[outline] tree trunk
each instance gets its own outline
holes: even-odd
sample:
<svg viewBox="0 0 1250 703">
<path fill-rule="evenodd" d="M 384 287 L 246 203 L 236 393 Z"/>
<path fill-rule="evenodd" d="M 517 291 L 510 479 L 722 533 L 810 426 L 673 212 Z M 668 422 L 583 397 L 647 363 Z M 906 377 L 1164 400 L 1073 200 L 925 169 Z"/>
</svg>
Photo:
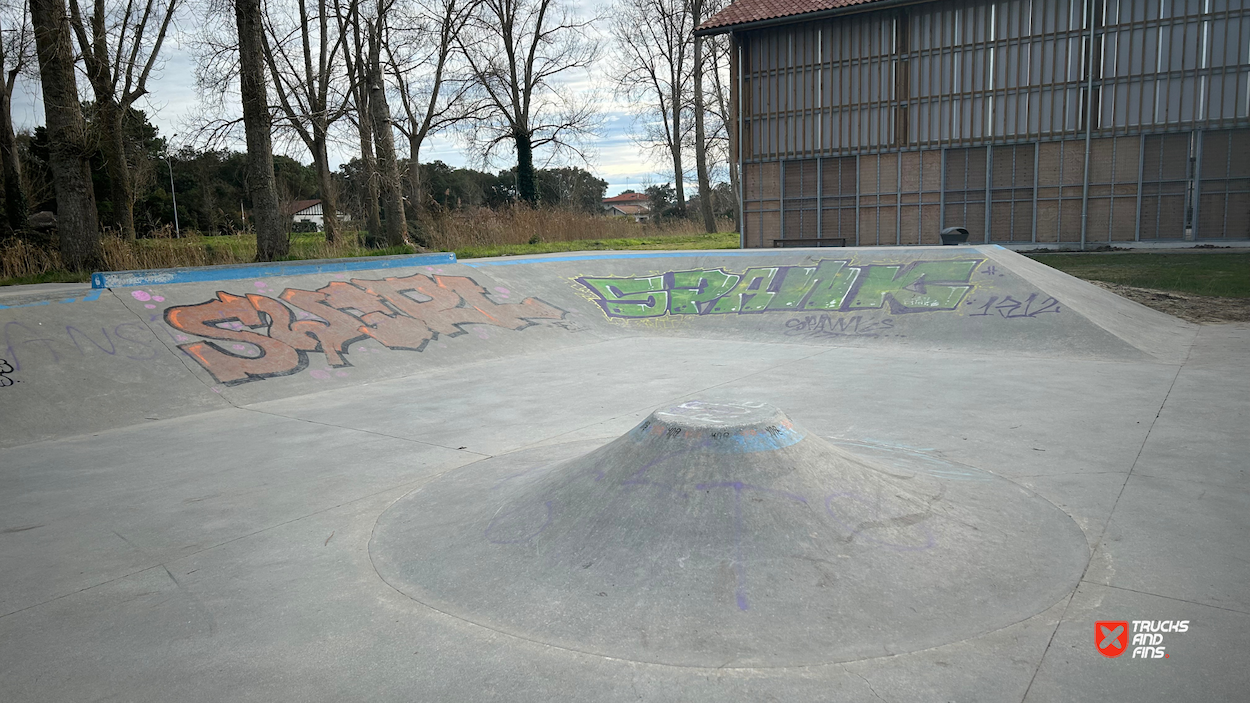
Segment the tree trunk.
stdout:
<svg viewBox="0 0 1250 703">
<path fill-rule="evenodd" d="M 369 74 L 369 98 L 370 116 L 373 123 L 374 141 L 382 202 L 386 217 L 386 237 L 388 246 L 399 246 L 407 243 L 407 229 L 402 194 L 402 185 L 395 152 L 393 132 L 380 59 L 380 37 L 374 36 L 371 43 Z"/>
<path fill-rule="evenodd" d="M 522 201 L 532 205 L 537 204 L 538 200 L 535 172 L 533 164 L 533 150 L 530 135 L 517 132 L 514 136 L 517 154 L 516 182 L 518 198 Z"/>
<path fill-rule="evenodd" d="M 128 164 L 126 159 L 125 136 L 123 125 L 124 112 L 111 98 L 98 99 L 97 108 L 100 128 L 103 132 L 100 141 L 110 183 L 110 194 L 113 204 L 113 218 L 120 234 L 126 241 L 135 241 L 136 235 L 133 212 L 133 189 L 131 185 Z"/>
<path fill-rule="evenodd" d="M 0 83 L 0 89 L 3 93 L 0 97 L 0 173 L 3 177 L 5 212 L 5 226 L 9 235 L 14 235 L 27 229 L 28 205 L 22 185 L 20 159 L 17 149 L 11 114 L 11 94 L 4 85 Z"/>
<path fill-rule="evenodd" d="M 96 265 L 101 261 L 100 236 L 88 158 L 89 140 L 78 97 L 72 45 L 66 7 L 63 0 L 31 0 L 30 5 L 39 61 L 47 131 L 50 144 L 50 157 L 57 202 L 57 225 L 62 262 L 72 270 L 82 270 Z"/>
<path fill-rule="evenodd" d="M 676 105 L 673 109 L 672 119 L 673 133 L 672 142 L 670 146 L 674 173 L 676 197 L 675 209 L 678 216 L 684 217 L 686 212 L 686 202 L 684 190 L 684 170 L 682 156 L 682 147 L 680 137 L 680 107 Z"/>
<path fill-rule="evenodd" d="M 364 104 L 358 105 L 358 117 L 361 146 L 361 163 L 365 186 L 365 199 L 366 233 L 365 244 L 370 247 L 381 247 L 384 241 L 379 208 L 379 188 L 372 133 L 366 98 Z"/>
<path fill-rule="evenodd" d="M 256 233 L 257 261 L 273 261 L 288 254 L 288 241 L 276 191 L 271 138 L 271 119 L 268 107 L 262 41 L 263 28 L 260 0 L 235 0 L 236 19 L 239 38 L 240 64 L 240 87 L 247 146 L 248 191 L 253 205 L 253 223 Z"/>
<path fill-rule="evenodd" d="M 734 206 L 735 229 L 741 234 L 744 226 L 744 217 L 741 209 L 742 203 L 739 179 L 740 171 L 738 145 L 740 137 L 738 130 L 737 86 L 731 82 L 728 93 L 728 103 L 726 103 L 726 91 L 721 82 L 719 71 L 713 71 L 713 78 L 715 92 L 728 138 L 728 168 Z M 737 75 L 739 69 L 737 60 L 738 52 L 737 43 L 731 38 L 729 42 L 728 54 L 731 76 Z"/>
<path fill-rule="evenodd" d="M 686 208 L 686 203 L 684 191 L 684 184 L 681 145 L 675 142 L 671 147 L 671 152 L 675 178 L 676 203 L 674 208 L 678 217 L 685 216 Z"/>
<path fill-rule="evenodd" d="M 421 141 L 414 137 L 409 140 L 408 181 L 408 204 L 409 219 L 419 224 L 424 216 L 424 196 L 419 157 Z"/>
<path fill-rule="evenodd" d="M 706 233 L 715 233 L 717 229 L 712 204 L 712 193 L 708 171 L 705 127 L 704 123 L 705 111 L 703 88 L 703 70 L 702 37 L 694 36 L 694 46 L 693 85 L 694 89 L 695 149 L 697 175 L 700 198 L 700 209 Z M 696 16 L 696 22 L 700 19 Z"/>
<path fill-rule="evenodd" d="M 314 162 L 319 190 L 321 194 L 325 238 L 328 243 L 333 243 L 339 240 L 339 224 L 337 218 L 338 210 L 336 193 L 331 170 L 329 166 L 326 131 L 319 126 L 314 126 L 313 151 Z"/>
</svg>

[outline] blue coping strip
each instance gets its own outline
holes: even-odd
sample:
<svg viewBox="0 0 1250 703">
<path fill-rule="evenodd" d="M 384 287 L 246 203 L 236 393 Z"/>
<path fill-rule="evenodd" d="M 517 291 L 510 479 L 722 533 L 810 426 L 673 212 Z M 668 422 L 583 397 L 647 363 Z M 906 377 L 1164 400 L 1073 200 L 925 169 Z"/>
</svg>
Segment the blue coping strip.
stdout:
<svg viewBox="0 0 1250 703">
<path fill-rule="evenodd" d="M 649 254 L 605 254 L 536 258 L 532 258 L 516 260 L 460 262 L 464 265 L 472 267 L 491 266 L 504 266 L 556 262 L 608 259 L 633 259 L 708 256 L 755 256 L 763 254 L 777 254 L 786 253 L 792 255 L 796 252 L 792 249 L 783 249 L 735 250 L 703 250 L 687 252 L 672 252 Z"/>
<path fill-rule="evenodd" d="M 312 262 L 288 262 L 269 264 L 253 264 L 189 268 L 93 273 L 91 279 L 92 289 L 135 287 L 150 285 L 207 282 L 364 270 L 370 270 L 456 263 L 455 253 L 444 253 L 382 257 L 363 257 L 345 260 L 341 259 Z"/>
<path fill-rule="evenodd" d="M 69 298 L 55 302 L 63 304 L 78 302 L 89 302 L 98 300 L 101 296 L 102 291 L 98 290 L 93 290 L 82 298 Z M 52 301 L 45 300 L 37 302 L 11 306 L 0 304 L 0 309 L 9 309 L 31 307 L 49 305 Z"/>
</svg>

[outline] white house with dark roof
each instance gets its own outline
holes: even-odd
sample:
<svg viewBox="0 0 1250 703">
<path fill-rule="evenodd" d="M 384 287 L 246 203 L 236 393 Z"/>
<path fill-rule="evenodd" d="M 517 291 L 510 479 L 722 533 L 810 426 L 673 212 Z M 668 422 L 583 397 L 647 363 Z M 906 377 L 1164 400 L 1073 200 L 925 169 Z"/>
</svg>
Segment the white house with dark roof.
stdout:
<svg viewBox="0 0 1250 703">
<path fill-rule="evenodd" d="M 320 199 L 292 201 L 284 208 L 284 212 L 292 218 L 293 223 L 306 222 L 314 223 L 317 231 L 324 230 L 324 216 L 322 203 Z M 340 212 L 337 217 L 339 222 L 351 221 L 351 216 Z"/>
</svg>

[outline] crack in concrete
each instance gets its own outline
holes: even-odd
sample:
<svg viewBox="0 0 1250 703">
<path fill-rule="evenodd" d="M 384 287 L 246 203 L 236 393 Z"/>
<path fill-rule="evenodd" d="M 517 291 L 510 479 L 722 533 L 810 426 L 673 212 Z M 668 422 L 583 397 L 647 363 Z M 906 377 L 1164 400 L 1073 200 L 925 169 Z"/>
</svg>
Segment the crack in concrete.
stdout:
<svg viewBox="0 0 1250 703">
<path fill-rule="evenodd" d="M 1094 586 L 1144 595 L 1161 598 L 1183 603 L 1230 612 L 1242 615 L 1250 615 L 1250 611 L 1241 610 L 1183 598 L 1153 592 L 1106 584 L 1087 580 L 1082 578 L 1081 583 L 1087 583 Z"/>
<path fill-rule="evenodd" d="M 1077 588 L 1072 591 L 1044 649 L 1022 698 L 1021 703 L 1027 700 L 1030 691 L 1059 630 L 1063 623 L 1081 582 L 1085 582 L 1087 576 L 1095 558 L 1103 547 L 1105 536 L 1119 503 L 1155 427 L 1183 369 L 1187 363 L 1195 345 L 1197 335 L 1190 343 L 1185 358 L 1177 368 L 1173 378 L 1144 437 L 1132 464 L 1125 476 L 1119 492 L 1100 530 L 1097 543 L 1091 551 Z"/>
</svg>

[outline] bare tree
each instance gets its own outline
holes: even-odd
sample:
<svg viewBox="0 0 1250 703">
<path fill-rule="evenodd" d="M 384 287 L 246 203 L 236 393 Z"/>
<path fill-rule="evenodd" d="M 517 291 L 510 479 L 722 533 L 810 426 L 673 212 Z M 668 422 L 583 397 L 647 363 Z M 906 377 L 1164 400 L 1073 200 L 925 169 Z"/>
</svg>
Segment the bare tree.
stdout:
<svg viewBox="0 0 1250 703">
<path fill-rule="evenodd" d="M 367 84 L 368 42 L 366 32 L 367 19 L 362 17 L 361 0 L 336 1 L 335 11 L 340 31 L 349 46 L 344 55 L 352 111 L 348 113 L 348 117 L 356 127 L 360 143 L 361 174 L 364 180 L 365 199 L 366 245 L 377 246 L 383 242 L 383 238 L 379 200 L 380 195 L 377 162 L 375 157 L 373 128 L 369 102 L 370 95 Z"/>
<path fill-rule="evenodd" d="M 235 9 L 239 56 L 239 80 L 247 147 L 247 187 L 253 207 L 253 220 L 256 236 L 258 261 L 273 261 L 288 254 L 288 242 L 283 219 L 280 212 L 276 190 L 271 137 L 272 124 L 267 95 L 263 39 L 264 30 L 260 0 L 235 0 Z"/>
<path fill-rule="evenodd" d="M 269 3 L 266 14 L 265 55 L 284 125 L 296 134 L 311 154 L 321 196 L 326 240 L 332 242 L 339 238 L 338 208 L 337 195 L 328 156 L 328 144 L 331 126 L 345 115 L 348 106 L 345 94 L 335 89 L 345 76 L 341 70 L 345 42 L 326 0 L 301 0 L 297 0 L 294 8 Z"/>
<path fill-rule="evenodd" d="M 688 116 L 692 104 L 691 95 L 693 67 L 692 35 L 694 20 L 687 0 L 620 0 L 614 12 L 613 32 L 615 43 L 618 92 L 636 106 L 636 116 L 643 125 L 641 139 L 667 152 L 673 169 L 678 213 L 684 213 L 685 205 L 683 149 L 690 139 Z"/>
<path fill-rule="evenodd" d="M 26 2 L 19 4 L 11 0 L 4 0 L 0 5 L 0 65 L 4 73 L 0 80 L 0 175 L 3 179 L 3 194 L 6 213 L 4 227 L 9 235 L 25 230 L 27 225 L 28 209 L 15 133 L 13 127 L 11 108 L 12 95 L 18 76 L 30 74 L 35 62 L 34 39 Z"/>
<path fill-rule="evenodd" d="M 465 35 L 460 42 L 476 81 L 484 91 L 489 108 L 481 127 L 470 136 L 488 160 L 500 144 L 512 142 L 517 155 L 517 188 L 520 199 L 534 204 L 538 198 L 534 162 L 534 149 L 548 147 L 558 151 L 567 150 L 585 157 L 577 145 L 577 139 L 593 133 L 599 115 L 594 103 L 584 97 L 587 91 L 562 90 L 560 85 L 573 71 L 588 69 L 598 56 L 599 44 L 587 33 L 595 18 L 580 19 L 556 0 L 483 0 L 479 13 L 473 19 L 471 33 Z"/>
<path fill-rule="evenodd" d="M 386 34 L 387 14 L 391 6 L 390 0 L 378 0 L 377 12 L 371 23 L 368 38 L 369 51 L 367 69 L 365 73 L 369 107 L 372 126 L 381 200 L 385 211 L 386 241 L 389 246 L 397 246 L 407 243 L 407 231 L 405 210 L 403 206 L 402 186 L 394 144 L 393 126 L 386 91 L 385 75 L 382 65 L 382 43 Z"/>
<path fill-rule="evenodd" d="M 100 143 L 109 176 L 116 223 L 125 239 L 132 240 L 136 237 L 133 212 L 133 184 L 130 176 L 123 123 L 133 103 L 147 93 L 146 83 L 155 65 L 169 27 L 179 4 L 179 0 L 147 0 L 139 7 L 134 0 L 111 4 L 103 0 L 94 0 L 89 15 L 84 16 L 77 0 L 69 0 L 71 25 L 77 38 L 82 60 L 95 97 Z"/>
<path fill-rule="evenodd" d="M 731 153 L 738 136 L 730 137 L 737 129 L 733 119 L 728 76 L 732 47 L 728 34 L 701 38 L 705 47 L 711 48 L 705 55 L 704 75 L 712 77 L 712 91 L 713 99 L 711 105 L 706 105 L 705 120 L 712 117 L 710 128 L 705 128 L 705 145 L 713 162 L 726 163 L 731 189 L 735 196 L 734 210 L 736 226 L 741 227 L 742 215 L 738 209 L 741 203 L 738 199 L 740 173 L 736 155 Z M 716 11 L 709 9 L 707 13 L 710 17 Z M 719 3 L 723 6 L 723 0 L 710 0 Z"/>
<path fill-rule="evenodd" d="M 482 105 L 470 99 L 471 83 L 455 63 L 457 40 L 481 0 L 428 0 L 424 3 L 413 3 L 409 12 L 397 17 L 390 27 L 389 41 L 384 41 L 389 67 L 394 78 L 404 117 L 395 124 L 408 141 L 409 148 L 406 202 L 410 219 L 419 222 L 424 214 L 423 191 L 420 169 L 420 152 L 425 140 L 434 134 L 477 115 Z"/>
<path fill-rule="evenodd" d="M 693 58 L 692 69 L 694 106 L 696 169 L 698 182 L 700 211 L 706 233 L 715 233 L 717 228 L 712 207 L 712 193 L 709 176 L 707 138 L 705 126 L 705 101 L 703 81 L 706 64 L 703 53 L 703 38 L 696 35 L 693 39 Z M 704 18 L 704 0 L 688 0 L 694 26 L 698 26 Z"/>
<path fill-rule="evenodd" d="M 79 270 L 94 266 L 100 259 L 99 229 L 88 158 L 92 150 L 78 97 L 74 64 L 74 51 L 66 8 L 63 0 L 31 0 L 30 7 L 39 63 L 46 123 L 50 145 L 50 159 L 57 199 L 57 225 L 62 260 L 70 269 Z"/>
</svg>

